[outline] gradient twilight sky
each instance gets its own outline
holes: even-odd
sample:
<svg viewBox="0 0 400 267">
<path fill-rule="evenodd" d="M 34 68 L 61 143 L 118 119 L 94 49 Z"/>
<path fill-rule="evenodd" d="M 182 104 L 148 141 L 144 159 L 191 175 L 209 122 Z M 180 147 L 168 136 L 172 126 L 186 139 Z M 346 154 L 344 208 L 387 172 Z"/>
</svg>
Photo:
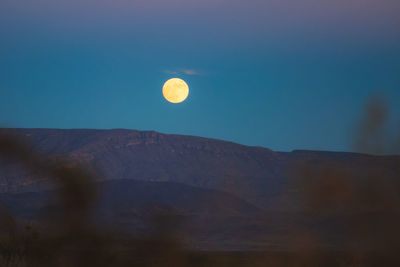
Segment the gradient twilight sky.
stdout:
<svg viewBox="0 0 400 267">
<path fill-rule="evenodd" d="M 294 149 L 351 150 L 350 139 L 366 102 L 374 93 L 386 96 L 395 113 L 400 114 L 400 0 L 201 0 L 1 0 L 0 6 L 0 124 L 12 127 L 81 128 L 125 128 L 210 137 L 232 141 L 248 145 L 259 145 L 282 151 L 289 151 Z M 189 99 L 181 104 L 170 104 L 163 99 L 161 92 L 163 83 L 172 76 L 184 79 L 190 87 Z"/>
</svg>

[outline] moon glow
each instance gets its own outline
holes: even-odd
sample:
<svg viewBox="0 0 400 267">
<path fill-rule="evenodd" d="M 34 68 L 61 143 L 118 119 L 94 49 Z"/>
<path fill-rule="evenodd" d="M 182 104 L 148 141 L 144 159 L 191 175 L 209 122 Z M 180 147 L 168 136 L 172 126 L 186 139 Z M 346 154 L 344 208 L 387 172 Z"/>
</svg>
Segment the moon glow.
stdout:
<svg viewBox="0 0 400 267">
<path fill-rule="evenodd" d="M 172 103 L 179 103 L 184 101 L 188 96 L 189 92 L 189 88 L 185 81 L 181 79 L 177 78 L 172 78 L 165 82 L 165 83 L 162 90 L 163 95 L 166 100 Z"/>
</svg>

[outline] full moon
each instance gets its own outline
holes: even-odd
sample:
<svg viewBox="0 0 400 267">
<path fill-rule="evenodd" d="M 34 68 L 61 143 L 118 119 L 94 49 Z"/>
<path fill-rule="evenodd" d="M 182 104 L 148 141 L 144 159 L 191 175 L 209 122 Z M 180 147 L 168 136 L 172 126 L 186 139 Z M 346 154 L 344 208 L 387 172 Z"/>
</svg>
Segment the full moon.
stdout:
<svg viewBox="0 0 400 267">
<path fill-rule="evenodd" d="M 181 79 L 177 78 L 172 78 L 165 82 L 165 83 L 162 90 L 163 95 L 167 101 L 171 102 L 172 103 L 179 103 L 184 101 L 188 96 L 189 92 L 189 88 L 185 81 Z"/>
</svg>

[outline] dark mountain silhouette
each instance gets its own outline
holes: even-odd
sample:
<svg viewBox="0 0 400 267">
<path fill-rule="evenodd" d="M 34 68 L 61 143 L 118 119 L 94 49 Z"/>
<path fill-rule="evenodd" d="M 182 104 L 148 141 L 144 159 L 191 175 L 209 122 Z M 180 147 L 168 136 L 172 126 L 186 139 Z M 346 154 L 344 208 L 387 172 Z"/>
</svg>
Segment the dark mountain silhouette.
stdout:
<svg viewBox="0 0 400 267">
<path fill-rule="evenodd" d="M 53 161 L 68 158 L 72 165 L 79 164 L 90 170 L 98 173 L 98 180 L 111 180 L 128 179 L 157 182 L 172 182 L 227 192 L 237 196 L 265 210 L 281 210 L 293 208 L 297 204 L 288 201 L 292 193 L 302 189 L 293 181 L 293 176 L 299 165 L 306 165 L 316 169 L 321 168 L 328 164 L 338 167 L 361 179 L 372 172 L 381 172 L 383 176 L 392 177 L 400 164 L 400 156 L 375 156 L 352 153 L 308 151 L 277 152 L 261 147 L 253 147 L 212 139 L 189 136 L 162 134 L 153 131 L 117 130 L 68 130 L 46 129 L 1 129 L 0 133 L 17 135 L 31 143 L 33 147 Z M 47 179 L 25 171 L 16 163 L 2 159 L 0 173 L 0 191 L 7 192 L 37 191 L 47 187 Z"/>
<path fill-rule="evenodd" d="M 79 165 L 87 170 L 98 174 L 96 184 L 99 190 L 99 201 L 94 209 L 96 221 L 114 225 L 118 229 L 127 229 L 141 232 L 150 226 L 151 217 L 164 214 L 175 215 L 181 226 L 181 236 L 188 247 L 208 249 L 286 249 L 291 240 L 290 234 L 299 229 L 310 229 L 327 239 L 323 246 L 339 248 L 344 244 L 346 213 L 330 213 L 329 202 L 323 203 L 327 212 L 321 212 L 313 206 L 313 213 L 303 211 L 308 207 L 301 197 L 302 191 L 310 185 L 304 178 L 320 179 L 311 186 L 321 187 L 317 196 L 317 204 L 324 201 L 324 192 L 334 196 L 337 205 L 345 200 L 349 208 L 354 201 L 346 194 L 349 185 L 342 180 L 368 180 L 370 176 L 390 180 L 399 174 L 400 156 L 378 156 L 350 153 L 313 151 L 276 152 L 260 147 L 251 147 L 218 140 L 189 136 L 161 134 L 155 132 L 126 130 L 65 130 L 43 129 L 1 129 L 0 134 L 10 134 L 21 138 L 31 145 L 32 151 L 39 151 L 47 162 L 67 164 L 73 166 Z M 25 169 L 20 163 L 11 161 L 4 156 L 0 160 L 0 202 L 20 219 L 39 220 L 48 214 L 56 217 L 59 208 L 52 197 L 60 195 L 59 188 L 53 186 L 48 177 L 42 177 Z M 351 209 L 351 219 L 378 217 L 369 215 L 375 211 L 366 209 L 360 214 Z"/>
</svg>

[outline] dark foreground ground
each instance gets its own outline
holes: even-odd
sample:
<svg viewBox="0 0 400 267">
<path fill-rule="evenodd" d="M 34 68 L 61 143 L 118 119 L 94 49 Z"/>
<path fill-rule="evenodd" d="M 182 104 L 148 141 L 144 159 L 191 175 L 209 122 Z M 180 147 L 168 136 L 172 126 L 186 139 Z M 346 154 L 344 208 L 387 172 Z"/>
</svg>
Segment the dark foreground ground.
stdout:
<svg viewBox="0 0 400 267">
<path fill-rule="evenodd" d="M 361 256 L 353 255 L 349 253 L 341 252 L 313 252 L 305 253 L 283 252 L 190 252 L 183 262 L 191 266 L 279 266 L 337 266 L 398 266 L 399 262 L 393 259 L 389 259 L 382 255 L 372 254 Z M 150 261 L 138 259 L 135 263 L 139 265 L 145 265 Z M 156 267 L 159 262 L 162 266 L 161 262 L 156 260 L 152 262 Z"/>
<path fill-rule="evenodd" d="M 72 249 L 57 260 L 45 262 L 38 259 L 34 260 L 22 257 L 0 258 L 0 266 L 20 267 L 25 266 L 205 266 L 216 266 L 220 267 L 243 266 L 303 266 L 305 267 L 330 266 L 399 266 L 400 262 L 396 259 L 388 257 L 383 254 L 372 253 L 364 255 L 355 255 L 351 253 L 339 252 L 268 252 L 241 252 L 195 251 L 187 251 L 173 252 L 166 249 L 162 255 L 151 255 L 145 252 L 141 255 L 137 255 L 137 251 L 126 250 L 105 258 L 93 251 L 82 251 L 78 253 L 83 255 L 77 257 L 77 251 Z"/>
</svg>

